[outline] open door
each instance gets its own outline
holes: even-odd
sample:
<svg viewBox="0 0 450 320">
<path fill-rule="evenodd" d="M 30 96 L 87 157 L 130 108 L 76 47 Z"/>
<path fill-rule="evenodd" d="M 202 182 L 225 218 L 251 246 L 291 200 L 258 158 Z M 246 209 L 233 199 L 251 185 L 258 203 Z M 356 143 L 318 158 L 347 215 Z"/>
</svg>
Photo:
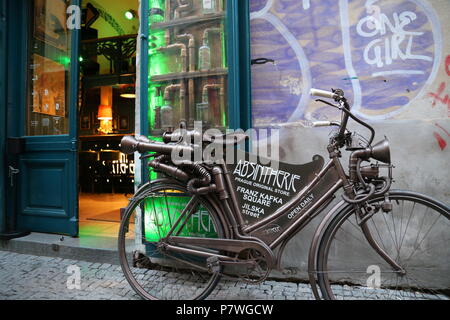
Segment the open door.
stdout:
<svg viewBox="0 0 450 320">
<path fill-rule="evenodd" d="M 72 236 L 78 236 L 77 171 L 77 112 L 78 90 L 78 38 L 79 30 L 69 30 L 67 24 L 68 15 L 67 10 L 69 5 L 78 5 L 78 1 L 52 0 L 37 0 L 29 1 L 9 1 L 9 17 L 20 15 L 23 24 L 16 20 L 14 25 L 24 25 L 9 33 L 9 55 L 12 63 L 9 63 L 9 80 L 16 86 L 8 91 L 8 139 L 9 143 L 8 158 L 10 182 L 8 189 L 10 205 L 17 220 L 18 229 L 39 232 L 64 234 Z M 23 55 L 16 54 L 23 51 Z"/>
</svg>

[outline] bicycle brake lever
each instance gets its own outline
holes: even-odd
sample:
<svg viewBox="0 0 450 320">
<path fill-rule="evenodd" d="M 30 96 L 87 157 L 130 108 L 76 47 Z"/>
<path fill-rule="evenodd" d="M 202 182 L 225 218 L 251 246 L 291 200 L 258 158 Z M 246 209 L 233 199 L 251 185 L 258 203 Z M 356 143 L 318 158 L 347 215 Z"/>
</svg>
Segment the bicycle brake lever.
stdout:
<svg viewBox="0 0 450 320">
<path fill-rule="evenodd" d="M 321 102 L 326 104 L 330 106 L 338 109 L 341 110 L 341 107 L 333 104 L 327 101 L 321 99 L 317 99 L 314 101 L 319 102 Z"/>
</svg>

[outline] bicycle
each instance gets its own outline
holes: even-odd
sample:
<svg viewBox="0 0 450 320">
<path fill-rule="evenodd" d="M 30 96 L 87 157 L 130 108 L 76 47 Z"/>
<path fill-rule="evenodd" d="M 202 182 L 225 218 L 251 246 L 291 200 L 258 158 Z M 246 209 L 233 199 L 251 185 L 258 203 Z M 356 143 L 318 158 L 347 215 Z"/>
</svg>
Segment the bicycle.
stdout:
<svg viewBox="0 0 450 320">
<path fill-rule="evenodd" d="M 242 200 L 238 198 L 236 183 L 225 161 L 207 162 L 182 161 L 175 163 L 170 155 L 190 153 L 214 143 L 224 147 L 241 143 L 246 138 L 241 133 L 202 138 L 200 146 L 191 142 L 202 133 L 184 130 L 183 138 L 172 132 L 164 133 L 164 142 L 156 142 L 146 138 L 125 137 L 121 144 L 122 153 L 138 152 L 154 159 L 148 165 L 167 177 L 143 185 L 134 195 L 124 213 L 120 227 L 118 244 L 121 266 L 126 278 L 134 290 L 144 299 L 206 299 L 223 277 L 257 284 L 267 279 L 272 270 L 281 268 L 280 263 L 286 244 L 319 214 L 328 208 L 339 190 L 343 191 L 341 201 L 328 211 L 314 233 L 308 256 L 308 279 L 316 299 L 346 299 L 341 286 L 364 292 L 363 298 L 392 299 L 448 299 L 449 288 L 450 254 L 449 238 L 450 208 L 445 204 L 424 195 L 409 191 L 391 190 L 393 166 L 391 162 L 389 143 L 386 139 L 372 146 L 376 130 L 353 114 L 342 90 L 327 91 L 312 89 L 310 95 L 333 100 L 337 105 L 322 99 L 317 100 L 342 111 L 341 122 L 313 122 L 312 126 L 336 126 L 327 148 L 330 159 L 324 166 L 323 158 L 317 156 L 308 167 L 307 180 L 299 191 L 271 213 L 249 222 L 248 216 L 243 214 Z M 372 133 L 368 140 L 346 128 L 350 118 L 366 128 Z M 344 146 L 350 153 L 348 174 L 344 169 L 340 161 Z"/>
</svg>

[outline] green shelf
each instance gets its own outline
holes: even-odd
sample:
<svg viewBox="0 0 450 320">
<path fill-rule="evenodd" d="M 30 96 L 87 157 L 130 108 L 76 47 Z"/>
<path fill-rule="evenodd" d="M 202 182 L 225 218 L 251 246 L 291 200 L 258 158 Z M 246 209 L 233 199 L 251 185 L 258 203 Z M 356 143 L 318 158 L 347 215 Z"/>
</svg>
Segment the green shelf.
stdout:
<svg viewBox="0 0 450 320">
<path fill-rule="evenodd" d="M 224 11 L 219 13 L 211 14 L 199 16 L 194 16 L 177 19 L 166 22 L 153 23 L 150 27 L 152 31 L 153 30 L 168 29 L 166 28 L 185 26 L 192 24 L 201 23 L 219 20 L 224 19 L 226 15 Z"/>
<path fill-rule="evenodd" d="M 228 75 L 228 69 L 224 69 L 223 68 L 219 69 L 214 69 L 207 71 L 184 72 L 180 73 L 172 73 L 163 75 L 153 76 L 149 79 L 153 82 L 165 82 L 169 81 L 178 80 L 198 78 L 202 78 L 216 76 L 224 76 Z"/>
</svg>

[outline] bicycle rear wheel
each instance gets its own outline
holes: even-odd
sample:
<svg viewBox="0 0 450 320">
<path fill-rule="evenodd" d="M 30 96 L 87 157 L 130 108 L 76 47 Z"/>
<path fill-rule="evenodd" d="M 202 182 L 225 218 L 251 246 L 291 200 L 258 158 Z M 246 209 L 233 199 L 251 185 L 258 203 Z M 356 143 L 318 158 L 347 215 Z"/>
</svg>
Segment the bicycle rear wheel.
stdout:
<svg viewBox="0 0 450 320">
<path fill-rule="evenodd" d="M 122 269 L 127 280 L 133 289 L 144 299 L 155 300 L 188 300 L 205 299 L 215 287 L 221 277 L 216 273 L 209 273 L 206 267 L 206 260 L 193 255 L 166 252 L 161 246 L 167 239 L 171 229 L 176 224 L 176 232 L 171 235 L 199 237 L 224 238 L 224 229 L 215 212 L 207 201 L 202 197 L 188 195 L 186 188 L 176 183 L 157 183 L 152 185 L 130 202 L 123 216 L 119 233 L 119 256 Z M 189 202 L 190 208 L 186 208 Z"/>
<path fill-rule="evenodd" d="M 393 191 L 388 194 L 394 209 L 388 213 L 379 210 L 365 223 L 372 237 L 379 245 L 405 272 L 397 271 L 371 246 L 363 233 L 353 208 L 340 212 L 332 221 L 324 233 L 320 243 L 317 260 L 318 281 L 324 299 L 380 299 L 384 300 L 395 299 L 449 299 L 450 277 L 450 211 L 447 206 L 423 195 L 404 191 Z M 373 208 L 379 208 L 385 199 L 382 197 L 369 201 Z"/>
</svg>

